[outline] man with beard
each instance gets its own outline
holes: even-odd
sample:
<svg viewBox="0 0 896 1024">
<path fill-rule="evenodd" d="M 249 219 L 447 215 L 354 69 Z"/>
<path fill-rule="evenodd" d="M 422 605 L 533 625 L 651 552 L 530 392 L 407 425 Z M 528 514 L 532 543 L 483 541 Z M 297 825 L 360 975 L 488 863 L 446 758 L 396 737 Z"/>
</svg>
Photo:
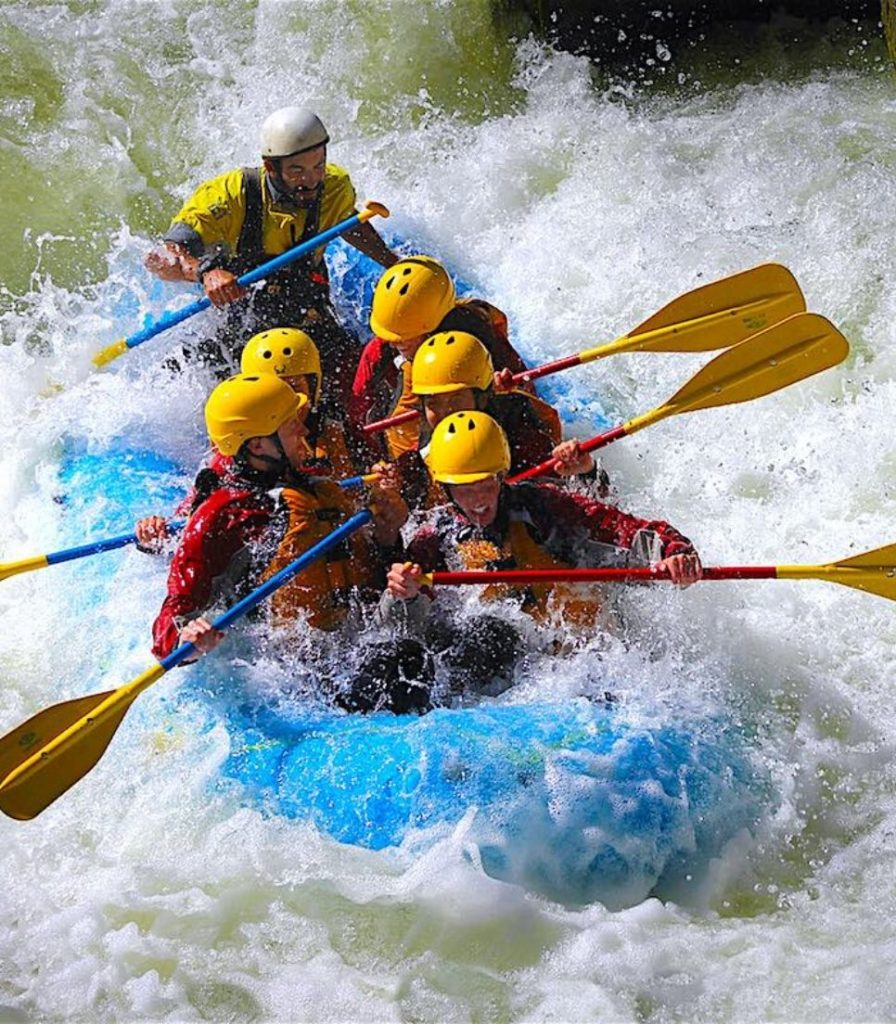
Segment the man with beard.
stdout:
<svg viewBox="0 0 896 1024">
<path fill-rule="evenodd" d="M 164 237 L 164 247 L 148 254 L 145 267 L 166 281 L 199 281 L 214 306 L 228 309 L 225 324 L 215 336 L 199 342 L 198 357 L 225 375 L 235 370 L 243 340 L 271 327 L 297 327 L 311 335 L 322 355 L 325 380 L 333 396 L 348 396 L 360 352 L 360 344 L 337 321 L 331 303 L 323 247 L 277 271 L 248 295 L 236 278 L 357 213 L 355 190 L 345 169 L 327 162 L 328 133 L 319 118 L 307 109 L 291 106 L 274 111 L 262 125 L 262 167 L 240 167 L 203 183 L 185 203 Z M 373 227 L 367 222 L 343 235 L 348 242 L 386 268 L 397 260 Z"/>
</svg>

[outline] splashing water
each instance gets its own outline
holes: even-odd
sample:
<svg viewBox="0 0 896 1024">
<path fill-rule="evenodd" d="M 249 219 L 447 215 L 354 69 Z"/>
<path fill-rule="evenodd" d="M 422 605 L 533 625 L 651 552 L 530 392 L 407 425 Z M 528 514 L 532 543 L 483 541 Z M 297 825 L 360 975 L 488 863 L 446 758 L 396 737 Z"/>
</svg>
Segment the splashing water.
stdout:
<svg viewBox="0 0 896 1024">
<path fill-rule="evenodd" d="M 612 446 L 603 457 L 623 508 L 673 521 L 712 564 L 824 563 L 890 542 L 896 470 L 888 430 L 894 399 L 896 96 L 879 63 L 838 51 L 828 70 L 778 69 L 772 39 L 740 83 L 699 72 L 706 87 L 644 93 L 595 78 L 586 60 L 546 49 L 482 3 L 131 3 L 107 0 L 98 5 L 9 3 L 0 12 L 6 66 L 0 73 L 0 164 L 6 243 L 0 252 L 2 419 L 8 430 L 0 458 L 1 557 L 9 560 L 87 540 L 64 503 L 63 451 L 96 455 L 130 443 L 190 469 L 202 454 L 201 408 L 208 381 L 166 378 L 158 364 L 179 336 L 162 335 L 99 375 L 89 371 L 90 355 L 188 296 L 148 278 L 140 259 L 196 181 L 254 159 L 258 124 L 273 107 L 296 100 L 318 109 L 333 138 L 331 158 L 349 168 L 359 192 L 393 207 L 389 228 L 403 247 L 434 253 L 509 314 L 516 344 L 533 364 L 614 338 L 683 290 L 765 260 L 783 261 L 798 277 L 811 308 L 833 319 L 853 346 L 844 366 L 755 403 L 678 417 Z M 208 787 L 230 750 L 224 723 L 184 692 L 187 674 L 174 673 L 140 701 L 92 775 L 33 824 L 0 821 L 0 1019 L 122 1019 L 855 1020 L 893 1017 L 892 876 L 896 814 L 891 758 L 893 605 L 842 587 L 784 582 L 718 584 L 624 595 L 629 643 L 602 651 L 605 678 L 633 720 L 736 718 L 774 794 L 752 836 L 745 832 L 674 892 L 614 911 L 599 903 L 572 909 L 489 875 L 470 853 L 467 819 L 429 845 L 371 850 L 337 843 L 306 821 L 270 816 Z M 165 570 L 132 550 L 16 578 L 1 584 L 3 728 L 57 700 L 116 686 L 144 669 Z M 701 365 L 700 356 L 626 355 L 568 372 L 544 388 L 583 437 L 600 416 L 619 422 L 662 402 Z M 582 691 L 578 664 L 527 675 L 514 701 L 572 700 Z M 90 501 L 97 537 L 128 529 L 98 479 Z M 278 687 L 282 670 L 264 660 L 242 669 L 260 692 Z"/>
</svg>

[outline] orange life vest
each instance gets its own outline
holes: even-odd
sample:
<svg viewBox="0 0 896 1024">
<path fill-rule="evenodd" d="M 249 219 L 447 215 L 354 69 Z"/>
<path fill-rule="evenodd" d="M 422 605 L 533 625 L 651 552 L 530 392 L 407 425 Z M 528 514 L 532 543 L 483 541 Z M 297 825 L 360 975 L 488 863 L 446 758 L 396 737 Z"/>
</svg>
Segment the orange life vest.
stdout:
<svg viewBox="0 0 896 1024">
<path fill-rule="evenodd" d="M 385 432 L 385 438 L 389 459 L 393 461 L 405 453 L 417 449 L 420 430 L 420 417 L 410 422 L 387 428 Z M 388 416 L 395 416 L 414 409 L 422 413 L 422 404 L 420 398 L 412 393 L 412 360 L 404 360 L 399 368 L 400 380 L 395 390 L 392 408 Z"/>
<path fill-rule="evenodd" d="M 373 587 L 375 567 L 368 541 L 356 533 L 344 543 L 313 563 L 274 593 L 271 600 L 274 623 L 290 622 L 303 615 L 311 626 L 324 630 L 335 630 L 346 620 L 352 590 Z M 289 515 L 286 531 L 274 557 L 264 574 L 265 579 L 271 577 L 329 534 L 355 511 L 352 501 L 332 480 L 313 478 L 308 489 L 287 488 L 280 493 Z"/>
<path fill-rule="evenodd" d="M 559 621 L 568 626 L 583 628 L 594 628 L 599 620 L 602 608 L 600 601 L 596 599 L 594 588 L 568 584 L 538 583 L 525 588 L 492 585 L 485 588 L 482 595 L 483 600 L 505 599 L 516 594 L 518 599 L 522 594 L 521 608 L 539 622 Z M 458 552 L 463 568 L 472 570 L 493 569 L 532 569 L 571 568 L 568 563 L 558 560 L 537 543 L 522 519 L 511 519 L 504 542 L 500 546 L 491 541 L 472 538 L 458 542 Z"/>
</svg>

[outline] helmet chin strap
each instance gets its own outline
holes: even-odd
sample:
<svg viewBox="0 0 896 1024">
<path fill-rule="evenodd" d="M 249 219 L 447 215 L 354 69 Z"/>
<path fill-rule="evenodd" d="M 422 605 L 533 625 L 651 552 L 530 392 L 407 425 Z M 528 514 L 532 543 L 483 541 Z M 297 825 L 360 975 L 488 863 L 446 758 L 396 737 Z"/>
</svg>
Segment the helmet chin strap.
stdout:
<svg viewBox="0 0 896 1024">
<path fill-rule="evenodd" d="M 250 452 L 246 448 L 246 459 L 251 458 L 262 462 L 271 467 L 271 470 L 282 474 L 286 469 L 290 468 L 290 463 L 278 433 L 274 432 L 266 437 L 279 451 L 279 457 L 272 456 L 265 453 L 260 453 Z"/>
</svg>

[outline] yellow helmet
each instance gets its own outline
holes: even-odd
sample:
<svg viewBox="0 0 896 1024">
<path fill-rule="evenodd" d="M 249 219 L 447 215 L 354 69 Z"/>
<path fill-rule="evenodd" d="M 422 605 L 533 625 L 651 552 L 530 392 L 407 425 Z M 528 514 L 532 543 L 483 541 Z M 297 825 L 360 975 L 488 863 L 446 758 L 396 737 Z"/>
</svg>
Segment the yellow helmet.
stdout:
<svg viewBox="0 0 896 1024">
<path fill-rule="evenodd" d="M 467 388 L 487 390 L 493 382 L 494 368 L 490 354 L 481 341 L 473 335 L 465 332 L 455 331 L 435 334 L 424 342 L 415 355 L 412 367 L 412 391 L 418 395 L 431 395 L 453 393 Z"/>
<path fill-rule="evenodd" d="M 511 460 L 509 445 L 503 429 L 492 417 L 480 411 L 465 411 L 449 415 L 436 426 L 432 434 L 426 461 L 432 478 L 442 484 L 459 484 L 474 483 L 510 470 Z"/>
<path fill-rule="evenodd" d="M 231 456 L 236 454 L 249 438 L 270 436 L 307 404 L 307 397 L 295 392 L 275 374 L 266 373 L 255 375 L 239 374 L 220 383 L 211 394 L 205 406 L 205 419 L 210 439 L 222 454 Z"/>
<path fill-rule="evenodd" d="M 456 304 L 454 284 L 444 267 L 435 259 L 425 256 L 416 256 L 402 259 L 384 272 L 375 287 L 369 324 L 377 336 L 388 342 L 396 342 L 432 333 Z"/>
<path fill-rule="evenodd" d="M 266 330 L 254 336 L 246 343 L 241 356 L 241 374 L 273 373 L 280 377 L 293 377 L 314 374 L 316 379 L 314 398 L 314 407 L 319 404 L 322 382 L 322 371 L 319 350 L 310 336 L 297 328 L 285 327 Z"/>
</svg>

